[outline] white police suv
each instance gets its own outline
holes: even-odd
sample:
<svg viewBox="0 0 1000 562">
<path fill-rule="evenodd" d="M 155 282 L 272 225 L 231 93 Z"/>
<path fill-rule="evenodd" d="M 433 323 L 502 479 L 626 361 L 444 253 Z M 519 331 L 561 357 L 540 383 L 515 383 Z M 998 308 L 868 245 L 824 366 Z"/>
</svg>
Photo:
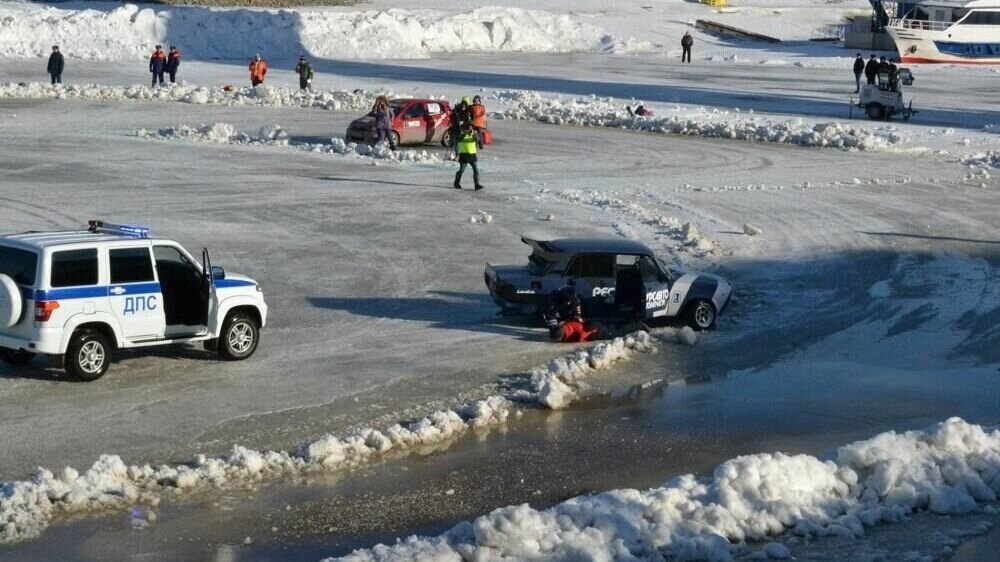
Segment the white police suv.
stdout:
<svg viewBox="0 0 1000 562">
<path fill-rule="evenodd" d="M 203 250 L 200 264 L 175 241 L 151 238 L 149 228 L 90 221 L 87 231 L 37 232 L 0 236 L 0 358 L 11 364 L 25 364 L 39 353 L 60 359 L 68 374 L 87 381 L 99 379 L 109 368 L 112 352 L 119 349 L 197 342 L 228 360 L 248 359 L 255 351 L 268 313 L 261 289 L 253 279 L 227 273 L 219 266 L 212 267 L 208 251 Z"/>
</svg>

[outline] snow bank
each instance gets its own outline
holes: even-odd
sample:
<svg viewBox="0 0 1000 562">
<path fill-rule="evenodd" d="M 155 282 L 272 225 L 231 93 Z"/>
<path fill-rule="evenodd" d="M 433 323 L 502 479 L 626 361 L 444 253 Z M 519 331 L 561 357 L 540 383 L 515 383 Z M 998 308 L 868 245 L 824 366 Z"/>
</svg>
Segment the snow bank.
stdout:
<svg viewBox="0 0 1000 562">
<path fill-rule="evenodd" d="M 559 97 L 544 97 L 536 91 L 499 91 L 493 97 L 508 107 L 504 111 L 495 113 L 492 117 L 500 119 L 534 120 L 551 124 L 618 128 L 648 132 L 731 139 L 758 142 L 783 143 L 814 147 L 830 147 L 853 150 L 875 151 L 888 149 L 904 139 L 893 131 L 872 132 L 860 127 L 846 126 L 836 122 L 808 124 L 801 119 L 779 122 L 765 117 L 753 116 L 742 117 L 728 112 L 718 112 L 694 118 L 676 116 L 648 118 L 628 115 L 625 101 L 593 96 L 566 100 Z"/>
<path fill-rule="evenodd" d="M 1000 491 L 1000 433 L 954 418 L 926 429 L 898 434 L 893 431 L 839 448 L 833 460 L 823 460 L 807 455 L 761 454 L 738 457 L 718 466 L 711 477 L 700 479 L 690 474 L 675 478 L 662 487 L 644 491 L 625 489 L 574 498 L 545 510 L 535 510 L 526 504 L 499 509 L 433 538 L 410 537 L 391 546 L 381 545 L 336 559 L 347 562 L 385 562 L 399 560 L 658 560 L 669 559 L 724 561 L 745 550 L 744 540 L 761 540 L 786 531 L 809 537 L 832 535 L 862 536 L 865 528 L 883 522 L 898 522 L 914 511 L 929 510 L 938 513 L 965 513 L 995 499 Z M 783 559 L 793 554 L 779 542 L 765 545 L 765 554 Z"/>
<path fill-rule="evenodd" d="M 649 43 L 613 37 L 599 27 L 570 15 L 508 7 L 484 7 L 469 12 L 448 14 L 434 10 L 384 10 L 350 11 L 315 9 L 283 10 L 217 9 L 189 6 L 176 6 L 156 9 L 128 4 L 109 11 L 66 9 L 25 4 L 0 4 L 0 57 L 47 57 L 52 44 L 60 44 L 68 57 L 101 60 L 146 59 L 156 44 L 176 44 L 186 58 L 248 60 L 256 51 L 271 59 L 294 59 L 304 52 L 322 58 L 396 58 L 401 52 L 412 58 L 445 52 L 621 52 L 653 48 Z"/>
<path fill-rule="evenodd" d="M 543 367 L 534 368 L 531 372 L 531 395 L 541 404 L 551 409 L 561 409 L 567 407 L 586 387 L 583 380 L 594 372 L 605 369 L 611 365 L 638 352 L 648 352 L 654 348 L 653 341 L 647 332 L 637 332 L 625 337 L 599 343 L 592 347 L 578 350 L 570 354 L 553 360 Z"/>
<path fill-rule="evenodd" d="M 984 152 L 979 152 L 962 158 L 961 161 L 964 164 L 974 168 L 1000 168 L 1000 151 L 988 151 Z"/>
<path fill-rule="evenodd" d="M 222 87 L 205 87 L 176 84 L 167 87 L 153 88 L 139 85 L 127 86 L 112 86 L 92 84 L 54 86 L 44 83 L 33 82 L 29 83 L 0 83 L 0 99 L 74 99 L 104 102 L 149 101 L 179 102 L 204 105 L 311 108 L 338 111 L 368 111 L 372 106 L 377 95 L 384 94 L 391 98 L 413 96 L 398 96 L 390 92 L 373 92 L 365 90 L 346 91 L 342 90 L 316 91 L 311 92 L 288 88 L 263 86 L 230 88 Z"/>
<path fill-rule="evenodd" d="M 446 160 L 440 153 L 426 150 L 392 150 L 383 143 L 371 146 L 365 144 L 349 143 L 337 137 L 331 138 L 330 143 L 312 143 L 291 141 L 286 131 L 277 125 L 266 125 L 260 128 L 256 135 L 238 131 L 233 125 L 226 123 L 204 124 L 193 127 L 184 125 L 159 129 L 155 131 L 140 129 L 135 132 L 138 137 L 157 140 L 174 140 L 228 144 L 251 146 L 283 146 L 310 152 L 354 157 L 403 163 L 441 163 Z"/>
<path fill-rule="evenodd" d="M 503 425 L 516 408 L 508 397 L 496 394 L 451 410 L 439 410 L 415 422 L 394 425 L 382 431 L 370 428 L 357 429 L 346 436 L 327 435 L 289 451 L 256 451 L 236 444 L 229 455 L 211 458 L 199 454 L 191 463 L 176 465 L 127 465 L 118 455 L 103 455 L 84 473 L 68 466 L 58 473 L 40 467 L 29 480 L 0 483 L 0 544 L 16 542 L 38 536 L 46 529 L 54 517 L 143 504 L 156 505 L 167 495 L 219 489 L 293 474 L 320 471 L 333 472 L 372 463 L 386 454 L 446 442 L 470 431 Z M 637 351 L 649 351 L 654 347 L 648 334 L 638 333 L 577 351 L 549 367 L 532 370 L 533 390 L 512 392 L 510 397 L 518 401 L 544 404 L 555 399 L 545 390 L 541 374 L 535 386 L 535 373 L 554 372 L 548 380 L 578 384 L 578 379 L 628 357 Z M 199 134 L 214 138 L 225 138 L 234 134 L 232 127 L 216 125 Z M 265 127 L 267 133 L 280 138 L 280 127 Z M 560 406 L 565 407 L 575 395 L 561 396 Z"/>
</svg>

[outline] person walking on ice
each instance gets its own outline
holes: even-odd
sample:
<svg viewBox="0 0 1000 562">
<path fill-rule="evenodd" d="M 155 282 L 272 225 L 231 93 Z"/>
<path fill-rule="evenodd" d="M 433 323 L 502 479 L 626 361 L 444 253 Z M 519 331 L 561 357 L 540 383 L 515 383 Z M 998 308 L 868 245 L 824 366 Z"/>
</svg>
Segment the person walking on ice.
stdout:
<svg viewBox="0 0 1000 562">
<path fill-rule="evenodd" d="M 306 60 L 305 56 L 300 56 L 297 66 L 294 68 L 299 77 L 299 86 L 301 90 L 311 90 L 311 83 L 314 76 L 314 70 L 310 63 Z"/>
<path fill-rule="evenodd" d="M 268 68 L 266 61 L 265 61 L 258 52 L 254 56 L 249 65 L 250 78 L 252 86 L 256 87 L 258 85 L 263 84 Z"/>
<path fill-rule="evenodd" d="M 170 83 L 172 84 L 176 83 L 176 75 L 178 71 L 180 62 L 180 54 L 175 46 L 170 46 L 168 55 L 167 56 L 167 61 L 166 70 L 169 76 Z"/>
<path fill-rule="evenodd" d="M 690 64 L 691 62 L 691 51 L 693 44 L 693 38 L 690 33 L 686 31 L 683 36 L 681 40 L 682 52 L 682 63 L 686 62 Z"/>
<path fill-rule="evenodd" d="M 856 82 L 856 88 L 855 93 L 859 93 L 860 89 L 862 75 L 865 73 L 866 64 L 861 53 L 857 53 L 856 58 L 853 65 L 853 71 L 855 76 Z"/>
<path fill-rule="evenodd" d="M 158 82 L 161 87 L 164 83 L 164 75 L 167 64 L 167 60 L 166 53 L 162 52 L 162 45 L 156 45 L 153 53 L 150 58 L 149 65 L 149 70 L 152 74 L 152 82 L 151 87 L 156 87 Z"/>
<path fill-rule="evenodd" d="M 453 186 L 456 189 L 462 189 L 461 180 L 467 166 L 471 166 L 473 172 L 474 186 L 475 191 L 481 190 L 484 186 L 480 183 L 480 179 L 477 161 L 478 135 L 470 123 L 466 123 L 460 130 L 459 136 L 457 141 L 458 157 L 460 166 L 455 178 Z"/>
<path fill-rule="evenodd" d="M 53 85 L 62 83 L 61 76 L 64 69 L 64 58 L 57 45 L 52 46 L 52 52 L 48 60 L 47 67 L 47 71 L 51 77 L 51 84 Z"/>
</svg>

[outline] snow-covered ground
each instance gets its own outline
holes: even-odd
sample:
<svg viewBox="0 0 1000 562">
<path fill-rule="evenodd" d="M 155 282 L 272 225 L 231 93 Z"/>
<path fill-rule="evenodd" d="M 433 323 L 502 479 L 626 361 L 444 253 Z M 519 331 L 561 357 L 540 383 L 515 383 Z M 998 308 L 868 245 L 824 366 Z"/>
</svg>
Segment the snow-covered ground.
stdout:
<svg viewBox="0 0 1000 562">
<path fill-rule="evenodd" d="M 381 460 L 382 447 L 407 443 L 406 432 L 447 438 L 510 412 L 500 398 L 535 401 L 553 408 L 567 408 L 587 387 L 595 368 L 628 354 L 630 347 L 574 354 L 546 343 L 538 327 L 497 317 L 481 283 L 485 259 L 517 263 L 526 256 L 518 234 L 543 231 L 554 235 L 620 235 L 649 242 L 668 262 L 719 271 L 736 282 L 737 296 L 719 331 L 699 338 L 698 346 L 662 346 L 657 354 L 641 356 L 629 375 L 638 381 L 729 375 L 725 392 L 768 387 L 772 394 L 837 381 L 824 400 L 864 401 L 865 389 L 845 373 L 907 396 L 906 386 L 940 378 L 981 385 L 982 395 L 942 392 L 931 419 L 926 409 L 897 407 L 899 427 L 923 426 L 962 411 L 972 425 L 954 420 L 921 433 L 882 436 L 840 450 L 882 454 L 866 459 L 781 455 L 770 449 L 724 463 L 714 480 L 683 479 L 656 492 L 617 492 L 569 501 L 552 509 L 511 508 L 480 519 L 483 537 L 462 526 L 450 538 L 411 543 L 443 549 L 487 543 L 500 550 L 528 545 L 493 525 L 584 541 L 589 550 L 640 547 L 635 532 L 616 545 L 605 540 L 624 528 L 598 519 L 554 518 L 584 505 L 618 521 L 668 495 L 699 513 L 730 517 L 670 530 L 678 554 L 758 555 L 709 536 L 765 538 L 790 528 L 811 536 L 901 518 L 908 510 L 963 511 L 997 493 L 996 437 L 974 425 L 995 425 L 996 388 L 988 382 L 997 365 L 996 122 L 992 69 L 917 69 L 918 82 L 908 92 L 921 112 L 909 124 L 849 120 L 850 52 L 804 41 L 868 4 L 861 2 L 731 1 L 732 10 L 661 0 L 608 10 L 605 2 L 421 1 L 287 12 L 67 3 L 58 6 L 0 2 L 0 231 L 78 227 L 91 217 L 150 223 L 156 232 L 190 246 L 209 245 L 217 262 L 260 279 L 273 311 L 260 351 L 249 363 L 221 364 L 199 350 L 127 353 L 95 384 L 68 384 L 36 361 L 26 371 L 0 366 L 1 531 L 6 541 L 37 535 L 54 517 L 182 497 L 164 489 L 192 488 L 214 494 L 224 481 L 303 466 Z M 377 93 L 454 98 L 480 92 L 490 108 L 496 144 L 483 151 L 484 192 L 472 194 L 449 188 L 455 167 L 433 146 L 397 152 L 347 145 L 338 137 Z M 792 40 L 772 46 L 696 34 L 695 65 L 679 65 L 678 38 L 702 16 Z M 803 484 L 793 503 L 726 504 L 727 513 L 710 504 L 752 496 L 763 488 L 726 478 L 733 470 Z M 180 43 L 183 85 L 153 91 L 142 60 L 153 43 Z M 44 86 L 44 55 L 54 42 L 69 55 L 63 87 Z M 300 52 L 313 56 L 318 73 L 315 93 L 297 93 L 291 68 Z M 273 63 L 267 86 L 251 90 L 246 83 L 245 60 L 261 50 Z M 634 119 L 624 110 L 643 102 L 655 115 Z M 698 365 L 709 353 L 715 358 L 711 374 Z M 697 419 L 674 429 L 696 435 Z M 89 466 L 106 453 L 92 472 L 60 468 Z M 867 422 L 852 420 L 852 440 Z M 666 339 L 693 342 L 686 331 Z M 504 386 L 518 372 L 523 386 Z"/>
</svg>

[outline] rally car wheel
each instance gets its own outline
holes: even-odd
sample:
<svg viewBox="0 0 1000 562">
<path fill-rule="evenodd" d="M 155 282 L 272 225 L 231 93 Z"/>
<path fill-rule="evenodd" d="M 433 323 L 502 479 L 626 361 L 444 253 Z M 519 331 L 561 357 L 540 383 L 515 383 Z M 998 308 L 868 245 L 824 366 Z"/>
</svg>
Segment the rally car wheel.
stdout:
<svg viewBox="0 0 1000 562">
<path fill-rule="evenodd" d="M 441 145 L 449 149 L 452 145 L 452 130 L 448 130 L 443 133 L 441 140 Z"/>
<path fill-rule="evenodd" d="M 35 357 L 35 353 L 24 350 L 16 350 L 4 348 L 0 348 L 0 360 L 12 365 L 18 366 L 27 364 L 29 362 Z"/>
<path fill-rule="evenodd" d="M 400 136 L 398 132 L 394 131 L 393 130 L 390 134 L 390 138 L 392 145 L 392 146 L 399 147 L 400 145 Z"/>
<path fill-rule="evenodd" d="M 218 353 L 223 359 L 232 361 L 246 359 L 254 353 L 259 343 L 259 327 L 255 319 L 248 314 L 240 312 L 230 313 L 225 321 L 218 342 Z"/>
<path fill-rule="evenodd" d="M 87 381 L 93 381 L 102 377 L 107 371 L 111 362 L 111 347 L 106 336 L 97 330 L 84 329 L 77 332 L 73 335 L 68 345 L 64 359 L 65 369 L 68 374 L 80 380 Z"/>
<path fill-rule="evenodd" d="M 716 319 L 716 311 L 714 305 L 710 302 L 706 300 L 697 300 L 689 306 L 688 325 L 692 328 L 699 331 L 710 329 L 715 325 Z"/>
</svg>

